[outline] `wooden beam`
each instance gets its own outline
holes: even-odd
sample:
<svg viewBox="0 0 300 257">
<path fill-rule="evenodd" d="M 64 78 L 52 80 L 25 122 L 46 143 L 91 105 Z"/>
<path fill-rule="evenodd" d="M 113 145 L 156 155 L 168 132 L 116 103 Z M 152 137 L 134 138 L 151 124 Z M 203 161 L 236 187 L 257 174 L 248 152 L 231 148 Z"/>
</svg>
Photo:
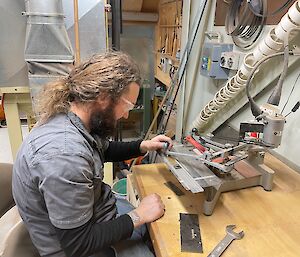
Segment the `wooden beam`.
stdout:
<svg viewBox="0 0 300 257">
<path fill-rule="evenodd" d="M 80 62 L 80 46 L 79 29 L 79 24 L 78 7 L 78 0 L 73 0 L 74 10 L 74 25 L 75 43 L 75 65 L 78 65 Z"/>
</svg>

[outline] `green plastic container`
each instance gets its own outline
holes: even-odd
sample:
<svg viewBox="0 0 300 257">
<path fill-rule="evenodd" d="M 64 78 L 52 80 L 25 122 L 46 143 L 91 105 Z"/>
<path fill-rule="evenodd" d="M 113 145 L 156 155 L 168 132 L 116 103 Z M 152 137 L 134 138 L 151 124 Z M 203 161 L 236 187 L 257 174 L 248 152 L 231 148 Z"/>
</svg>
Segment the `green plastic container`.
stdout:
<svg viewBox="0 0 300 257">
<path fill-rule="evenodd" d="M 112 191 L 113 193 L 118 195 L 121 196 L 126 197 L 127 193 L 127 178 L 124 178 L 119 180 L 114 183 L 113 183 L 112 187 Z"/>
</svg>

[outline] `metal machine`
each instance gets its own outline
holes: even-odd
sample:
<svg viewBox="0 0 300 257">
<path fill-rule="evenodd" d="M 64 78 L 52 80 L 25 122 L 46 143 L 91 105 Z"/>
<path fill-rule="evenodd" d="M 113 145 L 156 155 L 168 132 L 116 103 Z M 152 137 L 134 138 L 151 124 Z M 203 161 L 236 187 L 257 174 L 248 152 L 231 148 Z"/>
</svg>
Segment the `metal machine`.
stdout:
<svg viewBox="0 0 300 257">
<path fill-rule="evenodd" d="M 187 136 L 181 143 L 175 143 L 172 150 L 167 150 L 158 154 L 168 166 L 172 172 L 183 186 L 194 193 L 205 192 L 205 200 L 203 206 L 203 213 L 207 215 L 211 215 L 219 197 L 222 192 L 230 191 L 255 186 L 261 186 L 267 191 L 272 190 L 274 171 L 264 165 L 264 157 L 266 152 L 270 149 L 278 148 L 281 142 L 285 121 L 285 117 L 280 112 L 277 106 L 271 103 L 267 103 L 259 107 L 255 106 L 251 109 L 256 109 L 256 112 L 252 110 L 255 120 L 241 123 L 240 128 L 238 142 L 237 144 L 228 143 L 222 144 L 214 140 L 214 137 L 207 137 L 200 134 L 196 128 L 192 130 L 191 135 Z M 300 103 L 298 101 L 291 112 L 295 112 L 299 107 Z M 250 97 L 249 102 L 254 101 Z M 174 158 L 173 162 L 169 157 Z"/>
<path fill-rule="evenodd" d="M 255 186 L 261 186 L 267 191 L 272 190 L 274 171 L 264 165 L 264 157 L 266 152 L 270 149 L 278 148 L 281 142 L 284 126 L 286 120 L 272 99 L 265 104 L 259 107 L 254 103 L 253 99 L 249 97 L 252 112 L 255 118 L 254 120 L 240 123 L 240 128 L 238 142 L 237 144 L 229 143 L 222 144 L 216 141 L 213 136 L 208 137 L 200 134 L 195 127 L 190 134 L 180 143 L 176 143 L 171 151 L 167 150 L 158 154 L 168 166 L 172 172 L 186 189 L 196 193 L 205 191 L 205 200 L 203 206 L 203 213 L 207 215 L 211 215 L 219 197 L 222 192 L 230 191 Z M 298 102 L 291 111 L 294 112 L 299 108 L 300 103 Z M 247 86 L 255 71 L 253 71 L 247 82 Z M 171 156 L 175 161 L 169 160 Z"/>
<path fill-rule="evenodd" d="M 272 170 L 263 164 L 266 150 L 266 147 L 261 144 L 257 144 L 245 137 L 243 140 L 236 145 L 230 144 L 222 144 L 214 141 L 213 138 L 209 138 L 199 135 L 195 129 L 191 135 L 186 138 L 182 144 L 176 143 L 173 147 L 172 151 L 166 151 L 159 154 L 162 159 L 168 166 L 172 172 L 183 186 L 194 193 L 205 192 L 205 200 L 203 206 L 203 213 L 207 215 L 211 215 L 219 197 L 222 192 L 230 191 L 259 185 L 268 191 L 272 190 L 272 185 L 274 173 Z M 171 160 L 169 157 L 173 157 Z"/>
</svg>

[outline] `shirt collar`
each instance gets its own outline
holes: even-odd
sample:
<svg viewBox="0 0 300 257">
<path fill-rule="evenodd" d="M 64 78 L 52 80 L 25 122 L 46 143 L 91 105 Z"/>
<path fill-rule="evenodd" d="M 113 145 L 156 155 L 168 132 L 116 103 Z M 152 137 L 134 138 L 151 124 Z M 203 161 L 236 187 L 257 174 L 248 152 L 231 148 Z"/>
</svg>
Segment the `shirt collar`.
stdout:
<svg viewBox="0 0 300 257">
<path fill-rule="evenodd" d="M 70 111 L 67 114 L 68 117 L 72 123 L 82 134 L 92 146 L 97 146 L 97 143 L 95 139 L 88 131 L 84 125 L 81 119 L 74 113 Z"/>
<path fill-rule="evenodd" d="M 92 146 L 97 148 L 99 152 L 102 152 L 103 147 L 103 143 L 99 136 L 90 134 L 84 125 L 81 119 L 74 113 L 70 111 L 69 111 L 67 115 L 72 123 L 83 135 Z"/>
</svg>

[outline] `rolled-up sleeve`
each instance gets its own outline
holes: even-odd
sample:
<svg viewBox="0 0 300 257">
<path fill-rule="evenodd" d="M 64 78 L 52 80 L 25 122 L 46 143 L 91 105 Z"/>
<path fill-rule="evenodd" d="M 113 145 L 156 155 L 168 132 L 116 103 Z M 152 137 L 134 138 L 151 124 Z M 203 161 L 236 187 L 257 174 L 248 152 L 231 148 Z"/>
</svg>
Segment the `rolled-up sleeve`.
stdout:
<svg viewBox="0 0 300 257">
<path fill-rule="evenodd" d="M 42 181 L 39 181 L 39 189 L 44 198 L 46 207 L 48 211 L 51 223 L 56 227 L 62 229 L 69 229 L 81 226 L 82 225 L 89 221 L 93 214 L 94 193 L 93 180 L 93 174 L 91 164 L 91 162 L 88 157 L 77 153 L 62 153 L 39 161 L 37 169 L 44 174 Z"/>
</svg>

